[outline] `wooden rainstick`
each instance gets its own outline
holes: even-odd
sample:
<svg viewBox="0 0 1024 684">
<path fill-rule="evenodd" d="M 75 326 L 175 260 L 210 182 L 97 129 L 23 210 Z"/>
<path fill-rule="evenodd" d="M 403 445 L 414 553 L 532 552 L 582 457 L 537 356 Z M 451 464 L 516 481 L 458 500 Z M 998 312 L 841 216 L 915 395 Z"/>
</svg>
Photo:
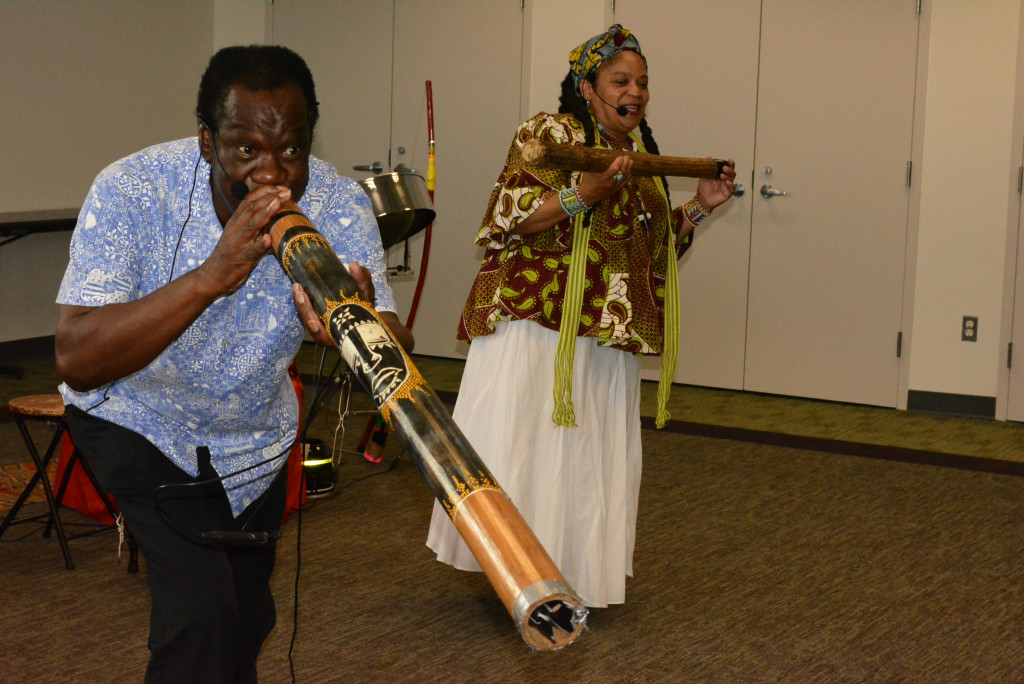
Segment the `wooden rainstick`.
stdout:
<svg viewBox="0 0 1024 684">
<path fill-rule="evenodd" d="M 526 164 L 543 168 L 603 173 L 618 156 L 630 156 L 633 160 L 632 176 L 673 176 L 718 179 L 727 162 L 723 160 L 665 156 L 622 150 L 588 147 L 580 145 L 562 144 L 532 139 L 523 144 L 522 156 Z"/>
</svg>

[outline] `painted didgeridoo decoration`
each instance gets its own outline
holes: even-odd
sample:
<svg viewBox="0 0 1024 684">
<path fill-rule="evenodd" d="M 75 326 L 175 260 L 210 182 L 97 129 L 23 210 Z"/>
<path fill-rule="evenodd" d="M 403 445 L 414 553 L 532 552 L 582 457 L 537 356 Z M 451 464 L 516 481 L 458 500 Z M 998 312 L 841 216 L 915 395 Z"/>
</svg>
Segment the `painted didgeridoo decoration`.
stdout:
<svg viewBox="0 0 1024 684">
<path fill-rule="evenodd" d="M 568 583 L 432 390 L 371 305 L 360 298 L 357 286 L 326 240 L 293 202 L 287 203 L 268 226 L 273 251 L 291 280 L 301 284 L 348 366 L 366 390 L 390 427 L 396 427 L 407 451 L 476 558 L 528 645 L 539 650 L 554 650 L 572 643 L 585 627 L 588 611 Z"/>
<path fill-rule="evenodd" d="M 526 164 L 543 168 L 592 172 L 603 172 L 617 156 L 630 156 L 634 162 L 632 176 L 673 176 L 718 179 L 727 162 L 723 160 L 665 156 L 631 151 L 588 147 L 580 145 L 562 144 L 533 139 L 523 144 L 522 157 Z"/>
</svg>

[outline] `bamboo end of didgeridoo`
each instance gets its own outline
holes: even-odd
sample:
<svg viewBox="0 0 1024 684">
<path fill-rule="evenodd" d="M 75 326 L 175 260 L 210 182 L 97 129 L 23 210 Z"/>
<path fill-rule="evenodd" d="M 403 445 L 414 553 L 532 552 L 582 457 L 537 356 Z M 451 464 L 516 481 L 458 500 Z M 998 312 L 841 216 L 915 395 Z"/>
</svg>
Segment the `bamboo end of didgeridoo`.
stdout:
<svg viewBox="0 0 1024 684">
<path fill-rule="evenodd" d="M 559 580 L 542 580 L 525 588 L 516 599 L 512 613 L 513 620 L 527 644 L 537 650 L 558 650 L 573 642 L 581 633 L 585 627 L 589 611 L 571 589 Z"/>
<path fill-rule="evenodd" d="M 573 642 L 583 631 L 589 611 L 568 583 L 505 493 L 499 490 L 481 489 L 473 492 L 457 505 L 453 522 L 508 610 L 523 639 L 535 650 L 557 650 Z"/>
</svg>

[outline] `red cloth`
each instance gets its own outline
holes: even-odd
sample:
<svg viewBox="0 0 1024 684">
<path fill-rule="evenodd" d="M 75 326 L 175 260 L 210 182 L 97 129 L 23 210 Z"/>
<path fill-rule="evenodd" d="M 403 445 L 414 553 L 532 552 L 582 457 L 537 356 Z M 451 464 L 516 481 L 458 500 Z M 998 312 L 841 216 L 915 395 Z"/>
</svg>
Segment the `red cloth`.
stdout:
<svg viewBox="0 0 1024 684">
<path fill-rule="evenodd" d="M 85 474 L 80 463 L 76 463 L 69 480 L 63 497 L 62 504 L 103 524 L 114 524 L 114 520 L 110 516 L 100 497 Z M 286 506 L 282 522 L 286 521 L 290 514 L 296 512 L 306 500 L 306 491 L 299 484 L 303 475 L 302 452 L 301 445 L 297 441 L 291 451 L 287 465 L 288 471 L 288 489 Z M 66 431 L 62 440 L 54 486 L 58 488 L 74 450 L 74 446 Z M 303 397 L 303 388 L 299 372 L 294 361 L 288 371 L 296 392 L 301 413 Z M 299 434 L 303 431 L 300 421 Z M 115 502 L 114 509 L 118 510 Z"/>
</svg>

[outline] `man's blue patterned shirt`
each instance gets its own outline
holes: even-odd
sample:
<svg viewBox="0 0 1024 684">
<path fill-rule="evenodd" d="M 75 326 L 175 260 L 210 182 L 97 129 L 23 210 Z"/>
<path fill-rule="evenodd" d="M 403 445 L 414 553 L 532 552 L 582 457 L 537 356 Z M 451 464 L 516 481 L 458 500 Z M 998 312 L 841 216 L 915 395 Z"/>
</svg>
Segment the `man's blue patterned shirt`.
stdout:
<svg viewBox="0 0 1024 684">
<path fill-rule="evenodd" d="M 93 391 L 79 393 L 61 385 L 65 402 L 145 436 L 182 470 L 194 476 L 198 473 L 196 447 L 209 447 L 214 468 L 223 477 L 232 509 L 237 516 L 269 486 L 271 477 L 287 460 L 287 450 L 297 433 L 299 406 L 287 370 L 302 341 L 305 332 L 295 310 L 290 281 L 272 254 L 264 257 L 241 289 L 214 302 L 186 331 L 146 368 Z M 200 265 L 211 253 L 223 231 L 212 204 L 208 163 L 201 158 L 197 139 L 189 138 L 151 147 L 110 165 L 97 177 L 83 205 L 71 243 L 71 258 L 56 300 L 63 305 L 94 306 L 137 300 Z M 386 279 L 383 250 L 369 199 L 356 181 L 339 176 L 333 166 L 311 156 L 308 185 L 298 205 L 335 249 L 343 264 L 355 260 L 372 272 L 378 310 L 396 311 L 394 297 Z"/>
</svg>

